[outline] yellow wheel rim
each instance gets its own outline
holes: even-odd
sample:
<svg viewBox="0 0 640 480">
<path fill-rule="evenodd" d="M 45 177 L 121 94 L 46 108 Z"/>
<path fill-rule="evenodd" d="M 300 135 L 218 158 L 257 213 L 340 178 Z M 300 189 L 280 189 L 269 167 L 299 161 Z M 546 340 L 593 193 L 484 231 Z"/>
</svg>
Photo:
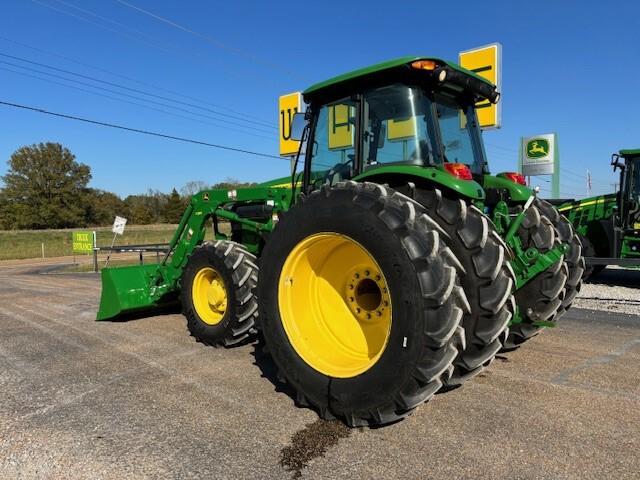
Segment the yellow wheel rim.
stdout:
<svg viewBox="0 0 640 480">
<path fill-rule="evenodd" d="M 204 322 L 210 325 L 217 325 L 223 318 L 227 308 L 227 293 L 224 281 L 219 273 L 214 269 L 210 267 L 204 267 L 197 272 L 194 278 L 192 286 L 192 294 L 193 304 L 197 314 Z"/>
<path fill-rule="evenodd" d="M 308 365 L 326 375 L 339 378 L 349 378 L 365 372 L 377 362 L 386 347 L 392 322 L 390 293 L 384 276 L 377 263 L 366 249 L 351 238 L 335 233 L 320 233 L 308 237 L 295 246 L 286 259 L 279 279 L 278 296 L 280 314 L 284 328 L 292 346 Z"/>
</svg>

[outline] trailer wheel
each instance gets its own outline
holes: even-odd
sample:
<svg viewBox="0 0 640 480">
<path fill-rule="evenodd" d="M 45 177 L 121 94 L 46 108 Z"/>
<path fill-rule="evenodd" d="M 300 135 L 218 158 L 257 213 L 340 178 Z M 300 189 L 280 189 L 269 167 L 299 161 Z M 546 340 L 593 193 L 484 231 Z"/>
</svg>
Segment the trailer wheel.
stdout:
<svg viewBox="0 0 640 480">
<path fill-rule="evenodd" d="M 538 275 L 516 291 L 515 298 L 521 319 L 521 323 L 513 324 L 509 327 L 509 334 L 503 346 L 503 350 L 512 350 L 517 348 L 523 343 L 540 332 L 541 328 L 533 324 L 539 321 L 555 321 L 557 313 L 561 311 L 568 274 L 567 264 L 561 259 L 554 264 L 548 269 Z M 532 247 L 545 252 L 560 244 L 557 232 L 551 220 L 539 210 L 535 202 L 528 209 L 518 233 L 522 245 L 525 250 Z"/>
<path fill-rule="evenodd" d="M 255 256 L 250 253 L 240 244 L 229 241 L 218 241 L 211 243 L 207 242 L 198 247 L 190 257 L 184 270 L 181 292 L 183 313 L 187 319 L 187 326 L 192 336 L 202 343 L 213 346 L 233 346 L 245 341 L 253 333 L 258 313 L 258 307 L 255 292 L 257 283 L 258 269 Z"/>
<path fill-rule="evenodd" d="M 262 255 L 259 285 L 261 332 L 282 378 L 297 391 L 297 405 L 315 408 L 323 419 L 340 418 L 351 426 L 383 425 L 401 419 L 440 389 L 453 370 L 452 363 L 464 343 L 464 332 L 459 323 L 468 305 L 458 278 L 459 263 L 441 239 L 441 230 L 418 203 L 391 189 L 377 184 L 348 182 L 325 187 L 302 199 L 284 215 L 270 236 Z"/>
<path fill-rule="evenodd" d="M 493 224 L 483 213 L 474 206 L 469 206 L 460 199 L 451 199 L 444 196 L 440 190 L 414 190 L 413 198 L 425 207 L 428 213 L 443 229 L 447 235 L 445 241 L 462 264 L 461 283 L 472 310 L 463 316 L 463 325 L 466 337 L 466 347 L 454 362 L 455 368 L 453 375 L 446 383 L 448 387 L 460 386 L 465 380 L 476 375 L 492 361 L 506 339 L 508 332 L 508 326 L 515 309 L 515 300 L 513 294 L 515 283 L 515 276 L 510 266 L 507 247 L 497 233 Z"/>
<path fill-rule="evenodd" d="M 585 268 L 582 279 L 586 282 L 593 278 L 605 269 L 607 265 L 586 265 Z M 583 248 L 583 253 L 584 257 L 596 257 L 597 255 L 596 251 L 588 237 L 583 235 L 579 234 L 580 240 L 582 244 Z"/>
<path fill-rule="evenodd" d="M 565 287 L 566 288 L 561 307 L 556 315 L 556 319 L 563 315 L 570 307 L 575 297 L 579 292 L 581 288 L 583 275 L 585 271 L 585 262 L 582 250 L 582 244 L 579 236 L 568 219 L 563 215 L 550 203 L 537 197 L 534 203 L 540 211 L 551 221 L 555 228 L 560 242 L 570 245 L 564 256 L 564 260 L 567 266 L 568 275 Z"/>
</svg>

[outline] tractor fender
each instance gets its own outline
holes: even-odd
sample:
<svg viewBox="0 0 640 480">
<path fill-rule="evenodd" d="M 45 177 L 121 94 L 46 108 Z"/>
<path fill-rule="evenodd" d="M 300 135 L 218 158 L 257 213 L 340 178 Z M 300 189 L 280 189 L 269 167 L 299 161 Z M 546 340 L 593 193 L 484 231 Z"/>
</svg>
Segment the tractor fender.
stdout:
<svg viewBox="0 0 640 480">
<path fill-rule="evenodd" d="M 453 175 L 439 168 L 433 167 L 422 167 L 402 165 L 392 166 L 394 165 L 375 167 L 353 178 L 354 181 L 364 181 L 382 184 L 386 184 L 393 188 L 413 183 L 420 188 L 429 189 L 437 188 L 450 193 L 454 196 L 466 198 L 470 200 L 483 200 L 485 196 L 482 186 L 474 180 L 465 180 L 454 177 Z"/>
<path fill-rule="evenodd" d="M 534 193 L 532 189 L 524 185 L 519 184 L 507 178 L 490 175 L 484 175 L 482 180 L 485 190 L 493 190 L 505 192 L 507 195 L 509 203 L 513 202 L 516 203 L 526 202 Z"/>
</svg>

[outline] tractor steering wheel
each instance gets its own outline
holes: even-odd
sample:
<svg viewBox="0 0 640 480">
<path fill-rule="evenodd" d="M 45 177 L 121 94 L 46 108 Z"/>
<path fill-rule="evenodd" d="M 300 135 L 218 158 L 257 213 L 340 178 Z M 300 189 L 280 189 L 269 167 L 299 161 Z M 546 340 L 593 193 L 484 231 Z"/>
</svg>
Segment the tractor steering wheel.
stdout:
<svg viewBox="0 0 640 480">
<path fill-rule="evenodd" d="M 355 154 L 349 154 L 348 157 L 349 158 L 346 162 L 342 163 L 338 163 L 329 169 L 321 179 L 317 179 L 314 183 L 314 187 L 319 188 L 321 185 L 326 184 L 332 185 L 338 181 L 345 179 L 351 178 L 353 174 L 352 168 L 354 164 L 355 160 Z M 334 181 L 335 175 L 339 176 L 338 180 Z"/>
</svg>

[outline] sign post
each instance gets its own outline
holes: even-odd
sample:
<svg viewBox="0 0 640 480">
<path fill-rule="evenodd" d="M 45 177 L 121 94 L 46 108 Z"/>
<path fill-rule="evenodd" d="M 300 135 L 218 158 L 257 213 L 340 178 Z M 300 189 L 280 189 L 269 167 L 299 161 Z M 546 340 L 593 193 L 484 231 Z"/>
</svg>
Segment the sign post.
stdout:
<svg viewBox="0 0 640 480">
<path fill-rule="evenodd" d="M 117 235 L 123 235 L 127 221 L 125 217 L 116 216 L 113 224 L 112 231 L 114 235 L 112 240 L 111 249 L 113 249 Z M 105 263 L 105 267 L 107 267 L 109 263 L 111 250 L 110 250 L 107 256 L 107 258 Z"/>
<path fill-rule="evenodd" d="M 500 43 L 491 44 L 468 50 L 459 53 L 459 64 L 463 67 L 488 80 L 496 86 L 498 91 L 501 92 L 502 84 L 501 72 L 502 52 L 502 47 Z M 486 129 L 501 128 L 501 102 L 493 104 L 487 100 L 476 103 L 478 120 L 481 128 Z"/>
<path fill-rule="evenodd" d="M 520 172 L 527 177 L 534 176 L 551 175 L 551 194 L 552 198 L 559 198 L 560 194 L 559 189 L 560 177 L 558 141 L 557 140 L 557 134 L 552 133 L 528 137 L 522 137 L 520 144 L 519 167 Z"/>
</svg>

